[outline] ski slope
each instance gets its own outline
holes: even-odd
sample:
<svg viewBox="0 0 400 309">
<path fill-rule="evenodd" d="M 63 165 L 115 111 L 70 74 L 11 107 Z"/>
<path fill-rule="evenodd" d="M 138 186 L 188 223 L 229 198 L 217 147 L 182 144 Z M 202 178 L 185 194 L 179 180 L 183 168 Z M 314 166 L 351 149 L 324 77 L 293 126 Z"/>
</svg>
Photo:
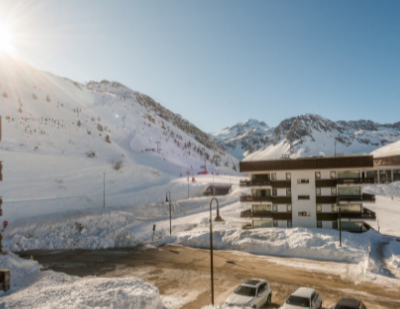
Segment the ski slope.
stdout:
<svg viewBox="0 0 400 309">
<path fill-rule="evenodd" d="M 71 210 L 97 208 L 103 206 L 104 172 L 106 201 L 107 207 L 118 206 L 132 206 L 161 201 L 169 189 L 178 199 L 183 197 L 176 189 L 176 180 L 183 179 L 188 172 L 191 177 L 207 169 L 210 174 L 229 175 L 238 175 L 238 161 L 230 155 L 193 125 L 191 131 L 185 129 L 188 122 L 141 93 L 132 90 L 118 83 L 105 81 L 83 84 L 36 69 L 25 63 L 5 55 L 0 55 L 0 100 L 3 131 L 0 146 L 0 159 L 3 164 L 3 180 L 0 191 L 3 201 L 3 219 L 10 221 L 25 217 Z M 201 195 L 201 188 L 192 190 L 193 197 Z"/>
</svg>

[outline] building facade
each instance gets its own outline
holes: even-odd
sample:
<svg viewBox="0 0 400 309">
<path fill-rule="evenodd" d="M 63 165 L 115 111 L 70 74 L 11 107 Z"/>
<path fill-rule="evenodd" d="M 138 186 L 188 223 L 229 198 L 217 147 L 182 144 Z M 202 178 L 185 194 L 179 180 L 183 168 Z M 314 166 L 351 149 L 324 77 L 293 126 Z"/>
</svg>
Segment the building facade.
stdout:
<svg viewBox="0 0 400 309">
<path fill-rule="evenodd" d="M 348 156 L 272 160 L 264 161 L 245 161 L 240 163 L 240 171 L 250 174 L 250 180 L 241 181 L 239 186 L 251 188 L 251 195 L 241 197 L 240 201 L 249 204 L 250 209 L 242 212 L 241 217 L 251 219 L 251 227 L 255 228 L 268 227 L 297 227 L 338 229 L 340 220 L 342 230 L 361 232 L 369 228 L 368 222 L 376 220 L 375 213 L 366 208 L 366 204 L 375 202 L 375 196 L 363 193 L 362 186 L 366 184 L 374 184 L 374 178 L 366 176 L 365 170 L 373 167 L 373 157 L 369 155 L 346 155 Z"/>
</svg>

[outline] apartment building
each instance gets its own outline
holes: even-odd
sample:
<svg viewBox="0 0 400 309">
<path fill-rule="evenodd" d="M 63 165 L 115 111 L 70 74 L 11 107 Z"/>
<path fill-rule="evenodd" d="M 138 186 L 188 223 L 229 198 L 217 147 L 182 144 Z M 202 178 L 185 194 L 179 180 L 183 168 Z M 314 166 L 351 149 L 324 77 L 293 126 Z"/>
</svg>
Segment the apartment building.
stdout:
<svg viewBox="0 0 400 309">
<path fill-rule="evenodd" d="M 366 231 L 369 227 L 368 222 L 376 221 L 376 214 L 364 206 L 375 201 L 375 196 L 363 193 L 362 184 L 370 184 L 375 182 L 374 177 L 366 177 L 365 170 L 373 167 L 373 159 L 371 155 L 358 154 L 356 155 L 346 155 L 291 159 L 287 158 L 263 161 L 244 161 L 240 163 L 240 172 L 249 174 L 250 180 L 240 181 L 240 187 L 251 187 L 251 195 L 241 197 L 239 201 L 249 204 L 250 209 L 242 212 L 240 217 L 250 219 L 252 228 L 281 227 L 300 227 L 334 229 L 338 229 L 340 220 L 342 230 L 357 232 Z"/>
</svg>

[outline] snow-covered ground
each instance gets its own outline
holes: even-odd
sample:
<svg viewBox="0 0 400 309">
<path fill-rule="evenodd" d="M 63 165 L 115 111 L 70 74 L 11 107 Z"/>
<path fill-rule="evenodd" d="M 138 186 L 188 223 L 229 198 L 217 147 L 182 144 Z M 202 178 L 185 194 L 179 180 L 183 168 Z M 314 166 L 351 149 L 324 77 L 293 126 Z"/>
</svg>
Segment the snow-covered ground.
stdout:
<svg viewBox="0 0 400 309">
<path fill-rule="evenodd" d="M 106 205 L 110 207 L 138 205 L 162 201 L 158 190 L 170 189 L 175 191 L 174 200 L 184 198 L 174 186 L 174 181 L 189 174 L 195 176 L 206 168 L 211 173 L 223 175 L 241 175 L 237 171 L 238 160 L 229 155 L 206 134 L 181 117 L 165 108 L 150 98 L 118 83 L 105 81 L 83 84 L 36 69 L 23 62 L 0 54 L 0 98 L 2 122 L 2 139 L 0 143 L 0 156 L 3 166 L 3 177 L 0 194 L 3 200 L 3 219 L 10 222 L 20 218 L 66 211 L 101 207 L 103 203 L 103 177 L 105 172 Z M 198 196 L 199 192 L 194 191 L 192 196 Z"/>
<path fill-rule="evenodd" d="M 85 309 L 90 308 L 112 308 L 117 309 L 121 308 L 128 309 L 138 308 L 149 309 L 164 309 L 158 289 L 152 285 L 134 277 L 124 278 L 108 278 L 86 277 L 83 278 L 71 276 L 61 273 L 50 271 L 40 272 L 41 267 L 36 261 L 24 260 L 11 253 L 0 256 L 0 262 L 1 268 L 9 269 L 11 273 L 11 289 L 5 293 L 0 290 L 0 308 L 28 309 L 63 308 Z"/>
</svg>

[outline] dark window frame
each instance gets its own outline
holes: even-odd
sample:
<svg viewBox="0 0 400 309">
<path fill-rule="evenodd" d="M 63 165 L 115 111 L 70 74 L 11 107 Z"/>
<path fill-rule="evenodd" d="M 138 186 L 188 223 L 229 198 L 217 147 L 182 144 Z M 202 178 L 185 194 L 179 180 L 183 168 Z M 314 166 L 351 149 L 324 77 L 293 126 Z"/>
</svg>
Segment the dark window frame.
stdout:
<svg viewBox="0 0 400 309">
<path fill-rule="evenodd" d="M 310 200 L 310 195 L 298 195 L 298 200 Z"/>
<path fill-rule="evenodd" d="M 322 228 L 322 221 L 317 221 L 317 228 Z"/>
</svg>

